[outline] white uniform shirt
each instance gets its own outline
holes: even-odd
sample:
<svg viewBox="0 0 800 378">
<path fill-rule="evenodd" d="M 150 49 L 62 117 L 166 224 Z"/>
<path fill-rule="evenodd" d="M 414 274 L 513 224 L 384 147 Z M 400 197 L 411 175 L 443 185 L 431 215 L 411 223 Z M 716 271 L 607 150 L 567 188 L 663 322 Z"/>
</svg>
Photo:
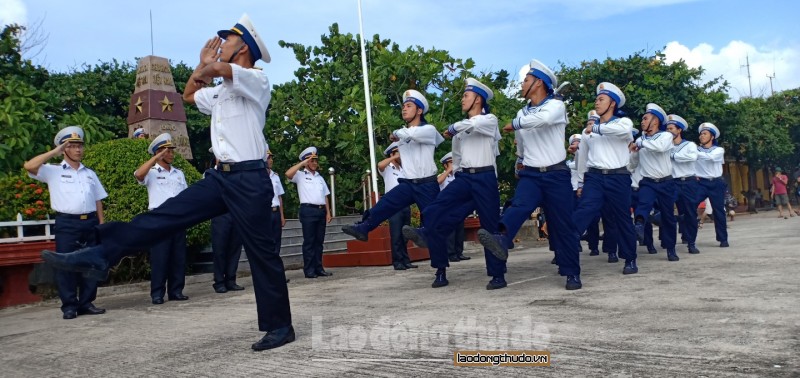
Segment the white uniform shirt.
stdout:
<svg viewBox="0 0 800 378">
<path fill-rule="evenodd" d="M 722 165 L 724 162 L 724 148 L 717 146 L 713 146 L 710 148 L 706 148 L 698 146 L 698 154 L 695 167 L 697 176 L 703 178 L 717 178 L 722 176 Z"/>
<path fill-rule="evenodd" d="M 271 206 L 274 207 L 280 207 L 280 198 L 285 192 L 280 179 L 280 176 L 271 169 L 269 175 L 272 183 L 274 194 Z"/>
<path fill-rule="evenodd" d="M 523 165 L 531 167 L 547 167 L 561 162 L 566 159 L 566 152 L 564 147 L 565 129 L 568 122 L 564 102 L 553 98 L 548 98 L 538 105 L 534 106 L 530 104 L 518 111 L 516 118 L 511 121 L 515 130 L 519 130 L 517 137 L 518 147 L 522 146 L 523 156 Z"/>
<path fill-rule="evenodd" d="M 146 174 L 143 181 L 138 181 L 140 185 L 145 185 L 147 188 L 149 203 L 148 210 L 156 209 L 168 199 L 174 197 L 188 187 L 183 173 L 180 169 L 173 167 L 168 171 L 156 163 Z"/>
<path fill-rule="evenodd" d="M 323 177 L 317 172 L 312 173 L 306 169 L 303 169 L 295 174 L 291 180 L 297 187 L 301 204 L 324 205 L 326 204 L 326 196 L 330 194 L 328 187 Z"/>
<path fill-rule="evenodd" d="M 639 152 L 631 152 L 629 163 L 627 167 L 629 172 L 631 173 L 631 187 L 635 189 L 639 189 L 639 183 L 643 176 L 641 172 L 640 160 L 639 156 Z"/>
<path fill-rule="evenodd" d="M 643 135 L 637 139 L 636 144 L 639 148 L 639 166 L 643 177 L 658 179 L 672 175 L 672 164 L 670 156 L 673 145 L 673 135 L 668 132 L 657 132 L 651 136 Z"/>
<path fill-rule="evenodd" d="M 575 191 L 579 188 L 579 176 L 578 174 L 576 162 L 572 158 L 571 160 L 567 160 L 566 164 L 570 168 L 571 176 L 571 184 L 574 192 Z M 576 153 L 577 155 L 577 150 Z"/>
<path fill-rule="evenodd" d="M 626 117 L 621 118 L 613 118 L 606 123 L 596 124 L 591 133 L 583 132 L 581 142 L 581 152 L 579 155 L 578 167 L 580 177 L 582 182 L 584 173 L 590 168 L 603 169 L 614 169 L 627 167 L 630 159 L 629 143 L 633 141 L 632 131 L 633 125 L 631 120 Z"/>
<path fill-rule="evenodd" d="M 452 141 L 453 171 L 456 172 L 461 170 L 461 168 L 474 168 L 490 166 L 494 166 L 496 171 L 496 157 L 499 153 L 498 142 L 501 138 L 498 125 L 498 121 L 495 115 L 491 114 L 481 114 L 455 123 L 448 128 L 452 133 L 455 132 Z"/>
<path fill-rule="evenodd" d="M 673 177 L 678 178 L 688 177 L 696 175 L 696 161 L 698 157 L 698 150 L 696 144 L 689 141 L 683 140 L 680 144 L 674 145 L 671 153 L 671 157 L 673 162 Z"/>
<path fill-rule="evenodd" d="M 405 178 L 404 171 L 402 166 L 398 166 L 393 163 L 389 163 L 380 173 L 384 181 L 385 190 L 384 193 L 388 193 L 390 191 L 399 184 L 398 178 Z"/>
<path fill-rule="evenodd" d="M 454 174 L 450 173 L 440 185 L 439 183 L 440 191 L 441 191 L 445 189 L 450 183 L 456 179 Z"/>
<path fill-rule="evenodd" d="M 434 159 L 434 150 L 444 139 L 433 125 L 428 124 L 426 125 L 411 127 L 404 127 L 393 132 L 393 135 L 400 139 L 398 148 L 403 162 L 403 168 L 407 179 L 416 179 L 429 177 L 437 174 L 437 168 Z"/>
<path fill-rule="evenodd" d="M 59 165 L 43 164 L 35 175 L 28 173 L 29 177 L 47 184 L 50 194 L 51 208 L 57 212 L 68 214 L 84 214 L 93 212 L 97 210 L 96 201 L 102 200 L 108 196 L 95 172 L 81 164 L 77 171 L 63 160 Z"/>
<path fill-rule="evenodd" d="M 194 93 L 195 102 L 200 112 L 211 116 L 211 125 L 210 130 L 212 147 L 215 155 L 220 162 L 237 162 L 260 159 L 264 161 L 268 147 L 263 132 L 266 111 L 271 99 L 270 86 L 267 76 L 262 70 L 254 69 L 246 69 L 231 63 L 232 79 L 224 79 L 222 84 L 213 87 L 201 89 Z"/>
</svg>

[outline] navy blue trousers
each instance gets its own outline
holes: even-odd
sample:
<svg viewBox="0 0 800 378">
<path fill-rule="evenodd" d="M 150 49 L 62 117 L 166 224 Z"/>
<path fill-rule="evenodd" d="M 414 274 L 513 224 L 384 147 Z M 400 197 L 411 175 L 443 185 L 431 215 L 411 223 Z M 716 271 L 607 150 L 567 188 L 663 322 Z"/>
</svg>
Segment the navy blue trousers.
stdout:
<svg viewBox="0 0 800 378">
<path fill-rule="evenodd" d="M 280 254 L 281 247 L 282 243 L 282 221 L 279 207 L 278 211 L 273 211 L 271 221 L 270 234 L 274 237 L 275 241 L 275 253 Z"/>
<path fill-rule="evenodd" d="M 304 275 L 313 275 L 317 272 L 324 271 L 322 260 L 323 248 L 326 229 L 327 224 L 326 219 L 327 213 L 325 208 L 301 206 L 299 210 L 299 220 L 301 224 L 303 237 L 302 251 L 304 266 Z"/>
<path fill-rule="evenodd" d="M 697 212 L 696 211 L 699 201 L 697 201 L 698 196 L 697 194 L 699 185 L 695 177 L 688 180 L 675 179 L 678 195 L 676 203 L 678 210 L 682 234 L 682 238 L 692 245 L 695 244 L 698 230 Z"/>
<path fill-rule="evenodd" d="M 549 238 L 551 248 L 554 252 L 561 276 L 580 274 L 579 252 L 580 248 L 580 235 L 585 231 L 586 225 L 579 233 L 572 218 L 572 214 L 575 208 L 569 170 L 560 170 L 547 172 L 526 169 L 519 171 L 519 177 L 512 205 L 505 212 L 500 222 L 500 230 L 506 233 L 506 240 L 510 243 L 514 238 L 522 225 L 537 207 L 543 207 L 547 218 Z"/>
<path fill-rule="evenodd" d="M 407 249 L 407 241 L 402 234 L 402 227 L 406 225 L 410 225 L 411 218 L 410 211 L 410 207 L 406 207 L 395 214 L 388 219 L 391 240 L 392 256 L 393 265 L 404 264 L 410 263 L 410 260 Z"/>
<path fill-rule="evenodd" d="M 273 236 L 268 233 L 272 215 L 271 206 L 274 190 L 266 169 L 261 169 L 227 172 L 208 170 L 205 177 L 152 211 L 138 215 L 130 223 L 113 222 L 97 226 L 101 252 L 112 264 L 116 264 L 123 256 L 136 254 L 146 249 L 178 232 L 206 220 L 230 212 L 237 232 L 242 236 L 251 269 L 257 308 L 259 330 L 266 332 L 291 325 L 291 312 L 283 262 L 275 250 Z"/>
<path fill-rule="evenodd" d="M 152 246 L 150 250 L 151 280 L 151 298 L 163 298 L 166 292 L 171 298 L 182 294 L 185 283 L 186 245 L 186 233 L 185 230 L 163 240 Z"/>
<path fill-rule="evenodd" d="M 500 215 L 499 208 L 500 204 L 499 193 L 496 174 L 493 170 L 473 174 L 460 172 L 456 172 L 456 179 L 450 183 L 422 212 L 424 222 L 421 231 L 428 245 L 431 259 L 431 266 L 435 268 L 444 268 L 449 266 L 447 246 L 447 240 L 457 227 L 463 225 L 465 217 L 474 211 L 478 213 L 481 227 L 492 233 L 497 232 Z M 500 260 L 485 248 L 484 251 L 488 276 L 503 276 L 506 271 L 505 261 Z M 395 192 L 396 188 L 389 193 Z"/>
<path fill-rule="evenodd" d="M 709 179 L 700 178 L 698 181 L 699 184 L 695 204 L 698 204 L 706 198 L 709 198 L 712 208 L 712 214 L 714 221 L 716 240 L 720 242 L 728 240 L 727 227 L 727 219 L 724 204 L 724 195 L 727 188 L 727 183 L 721 178 Z"/>
<path fill-rule="evenodd" d="M 79 273 L 55 270 L 55 276 L 58 293 L 62 303 L 61 308 L 63 312 L 89 308 L 96 297 L 98 281 L 86 279 Z M 95 227 L 99 224 L 99 219 L 93 218 L 84 220 L 67 218 L 62 216 L 56 216 L 55 221 L 54 234 L 57 253 L 67 253 L 75 251 L 86 246 L 92 246 L 96 245 Z"/>
<path fill-rule="evenodd" d="M 649 247 L 654 246 L 653 233 L 653 228 L 652 224 L 649 220 L 649 217 L 645 217 L 646 220 L 644 224 L 644 239 L 643 241 L 644 245 Z M 640 202 L 639 197 L 640 188 L 635 188 L 637 189 L 632 189 L 631 202 L 631 208 L 635 211 L 638 207 Z"/>
<path fill-rule="evenodd" d="M 216 217 L 211 220 L 211 238 L 213 254 L 214 280 L 213 287 L 216 289 L 224 287 L 230 287 L 236 284 L 238 266 L 242 250 L 243 243 L 241 238 L 235 228 L 233 222 L 233 217 L 227 213 Z"/>
<path fill-rule="evenodd" d="M 660 212 L 660 216 L 659 235 L 661 239 L 661 246 L 666 249 L 670 249 L 674 250 L 677 236 L 677 226 L 674 211 L 677 189 L 674 180 L 670 179 L 662 182 L 655 182 L 644 178 L 640 181 L 639 198 L 639 202 L 636 207 L 635 212 L 635 219 L 640 220 L 646 224 L 650 224 L 649 215 L 655 204 Z"/>
<path fill-rule="evenodd" d="M 447 244 L 447 251 L 449 259 L 455 259 L 459 256 L 463 255 L 465 236 L 464 222 L 462 220 L 461 224 L 457 225 L 453 231 L 448 237 Z"/>
<path fill-rule="evenodd" d="M 619 256 L 626 260 L 636 259 L 636 236 L 631 219 L 629 206 L 631 198 L 631 180 L 630 175 L 620 174 L 611 174 L 605 175 L 598 173 L 586 172 L 584 176 L 584 185 L 582 191 L 582 198 L 577 209 L 573 215 L 574 222 L 578 232 L 582 233 L 587 229 L 589 224 L 597 215 L 602 213 L 604 205 L 607 211 L 607 216 L 604 221 L 605 232 L 604 239 L 610 236 L 608 227 L 613 229 L 617 237 L 617 244 Z"/>
<path fill-rule="evenodd" d="M 399 184 L 381 198 L 372 209 L 366 211 L 363 215 L 362 222 L 354 226 L 362 232 L 368 233 L 379 226 L 383 221 L 388 219 L 399 211 L 416 203 L 421 212 L 431 203 L 435 200 L 440 191 L 438 184 L 435 180 L 428 182 L 415 184 L 406 179 L 399 179 Z"/>
</svg>

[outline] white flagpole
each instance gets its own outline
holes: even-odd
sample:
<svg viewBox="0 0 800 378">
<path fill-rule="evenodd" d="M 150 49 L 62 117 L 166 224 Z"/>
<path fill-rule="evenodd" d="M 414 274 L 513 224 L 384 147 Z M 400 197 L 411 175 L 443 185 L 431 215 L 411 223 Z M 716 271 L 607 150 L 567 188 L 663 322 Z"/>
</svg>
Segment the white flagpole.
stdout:
<svg viewBox="0 0 800 378">
<path fill-rule="evenodd" d="M 369 196 L 377 202 L 379 198 L 377 179 L 377 172 L 375 152 L 375 147 L 372 115 L 371 110 L 371 95 L 369 85 L 367 62 L 366 57 L 361 4 L 361 0 L 358 0 L 359 30 L 360 28 L 360 41 L 361 57 L 363 76 L 365 96 L 369 146 L 370 156 L 371 178 L 373 191 Z"/>
</svg>

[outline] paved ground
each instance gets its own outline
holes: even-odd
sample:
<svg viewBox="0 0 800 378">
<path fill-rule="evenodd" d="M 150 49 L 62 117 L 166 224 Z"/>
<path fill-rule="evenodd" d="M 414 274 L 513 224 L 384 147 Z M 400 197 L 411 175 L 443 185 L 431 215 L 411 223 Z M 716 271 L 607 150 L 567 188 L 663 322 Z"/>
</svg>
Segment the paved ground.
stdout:
<svg viewBox="0 0 800 378">
<path fill-rule="evenodd" d="M 480 252 L 472 251 L 470 261 L 452 264 L 449 287 L 431 290 L 432 270 L 426 265 L 417 270 L 397 272 L 385 267 L 330 269 L 336 274 L 332 278 L 303 279 L 299 270 L 288 272 L 297 341 L 274 351 L 252 352 L 249 345 L 263 335 L 256 330 L 254 297 L 247 277 L 239 281 L 249 289 L 239 293 L 214 294 L 208 282 L 188 284 L 185 292 L 192 300 L 155 306 L 149 303 L 148 291 L 136 286 L 104 291 L 95 303 L 110 310 L 106 315 L 61 321 L 57 302 L 0 310 L 0 377 L 71 376 L 345 376 L 428 376 L 449 374 L 496 376 L 552 375 L 557 376 L 800 376 L 800 278 L 800 218 L 778 219 L 775 211 L 740 217 L 730 225 L 731 248 L 721 250 L 714 241 L 713 226 L 700 231 L 700 255 L 681 254 L 681 262 L 668 262 L 663 251 L 656 255 L 639 255 L 640 274 L 622 276 L 622 263 L 608 264 L 603 256 L 582 255 L 584 289 L 567 293 L 549 260 L 551 256 L 542 242 L 526 241 L 509 258 L 509 288 L 490 292 L 483 289 L 488 280 Z M 453 367 L 453 351 L 460 349 L 505 350 L 549 350 L 552 354 L 552 367 Z"/>
</svg>

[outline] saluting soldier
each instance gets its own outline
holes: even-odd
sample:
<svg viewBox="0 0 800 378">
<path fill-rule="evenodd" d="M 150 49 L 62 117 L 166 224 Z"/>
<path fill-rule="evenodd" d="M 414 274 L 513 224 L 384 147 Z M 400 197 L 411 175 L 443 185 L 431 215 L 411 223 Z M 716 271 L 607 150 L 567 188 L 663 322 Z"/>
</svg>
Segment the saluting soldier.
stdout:
<svg viewBox="0 0 800 378">
<path fill-rule="evenodd" d="M 659 234 L 661 238 L 661 244 L 667 251 L 668 261 L 679 261 L 675 246 L 677 234 L 676 221 L 674 214 L 676 186 L 672 174 L 672 164 L 670 156 L 673 146 L 673 135 L 666 131 L 666 113 L 658 104 L 650 103 L 646 105 L 646 111 L 642 118 L 642 134 L 631 146 L 631 151 L 638 152 L 639 167 L 642 177 L 639 183 L 639 190 L 638 203 L 635 209 L 635 230 L 640 243 L 645 243 L 645 225 L 650 222 L 649 217 L 655 203 L 660 211 L 660 221 Z"/>
<path fill-rule="evenodd" d="M 325 271 L 323 266 L 322 257 L 326 226 L 332 219 L 328 197 L 330 192 L 325 180 L 319 172 L 319 166 L 317 148 L 312 146 L 303 150 L 299 156 L 300 162 L 288 169 L 285 174 L 290 181 L 296 184 L 300 200 L 299 219 L 302 227 L 303 239 L 302 249 L 304 264 L 304 273 L 306 278 L 313 278 L 331 276 L 332 273 Z"/>
<path fill-rule="evenodd" d="M 636 249 L 636 236 L 630 216 L 631 184 L 631 174 L 628 168 L 630 157 L 629 145 L 632 141 L 633 124 L 619 109 L 625 105 L 625 95 L 615 84 L 604 82 L 598 85 L 596 93 L 595 108 L 600 118 L 599 122 L 583 131 L 578 165 L 583 184 L 579 194 L 581 200 L 573 217 L 577 230 L 582 233 L 587 229 L 589 222 L 605 208 L 604 229 L 615 229 L 618 238 L 616 243 L 619 255 L 626 260 L 622 274 L 634 274 L 638 272 Z M 606 230 L 605 237 L 610 236 Z"/>
<path fill-rule="evenodd" d="M 103 223 L 103 209 L 101 200 L 108 196 L 95 172 L 80 163 L 84 156 L 84 131 L 78 126 L 69 126 L 58 132 L 54 139 L 55 148 L 25 162 L 24 167 L 30 177 L 47 184 L 50 192 L 51 208 L 56 212 L 54 232 L 57 253 L 63 254 L 77 250 L 84 246 L 95 246 L 97 241 L 94 226 Z M 62 303 L 61 308 L 64 319 L 73 319 L 80 315 L 96 315 L 106 313 L 105 309 L 95 307 L 93 303 L 96 297 L 98 280 L 84 277 L 79 273 L 62 271 L 57 271 L 55 275 L 58 293 Z M 59 165 L 44 164 L 48 161 L 63 154 L 63 161 Z"/>
<path fill-rule="evenodd" d="M 444 139 L 433 125 L 428 124 L 424 116 L 429 110 L 427 99 L 417 90 L 406 90 L 403 95 L 403 102 L 401 114 L 406 126 L 393 131 L 390 137 L 391 141 L 398 142 L 398 149 L 403 160 L 403 166 L 405 177 L 398 179 L 398 186 L 381 198 L 374 207 L 363 214 L 362 221 L 351 225 L 346 225 L 341 228 L 343 232 L 361 241 L 368 241 L 368 234 L 384 221 L 404 208 L 416 203 L 421 212 L 439 195 L 439 187 L 437 181 L 437 169 L 434 159 L 434 150 Z"/>
<path fill-rule="evenodd" d="M 211 115 L 210 133 L 213 151 L 219 162 L 214 170 L 208 170 L 205 177 L 152 211 L 137 216 L 130 223 L 112 222 L 97 228 L 102 244 L 69 254 L 41 253 L 45 261 L 60 269 L 83 272 L 86 277 L 106 277 L 110 268 L 128 254 L 133 254 L 194 225 L 227 212 L 232 214 L 235 226 L 243 239 L 252 273 L 260 330 L 266 333 L 262 339 L 252 345 L 253 350 L 276 348 L 295 340 L 283 263 L 279 255 L 275 254 L 274 240 L 268 232 L 272 214 L 270 207 L 273 192 L 266 169 L 265 159 L 268 148 L 263 131 L 267 110 L 271 97 L 269 80 L 263 71 L 253 67 L 256 61 L 270 62 L 269 51 L 248 16 L 244 15 L 233 28 L 219 31 L 216 36 L 206 42 L 200 53 L 201 61 L 188 81 L 183 95 L 184 101 L 196 104 L 202 113 Z M 219 85 L 209 87 L 215 77 L 223 79 Z"/>
<path fill-rule="evenodd" d="M 568 277 L 565 286 L 567 290 L 581 289 L 579 254 L 580 247 L 579 236 L 571 216 L 574 209 L 574 204 L 570 170 L 566 163 L 566 151 L 564 147 L 566 125 L 568 121 L 564 102 L 554 96 L 554 91 L 558 86 L 558 80 L 553 71 L 534 58 L 522 85 L 523 96 L 528 102 L 517 114 L 511 123 L 502 128 L 507 132 L 519 131 L 518 136 L 524 149 L 523 158 L 524 167 L 519 173 L 519 179 L 511 206 L 504 213 L 497 231 L 482 229 L 478 231 L 479 240 L 489 250 L 502 260 L 506 260 L 514 238 L 521 226 L 535 209 L 541 206 L 547 216 L 550 246 L 554 251 L 560 275 Z"/>
<path fill-rule="evenodd" d="M 188 187 L 182 170 L 172 166 L 175 146 L 169 133 L 163 133 L 154 139 L 148 148 L 148 153 L 154 156 L 142 165 L 133 173 L 139 184 L 147 187 L 149 203 L 148 208 L 150 212 Z M 164 303 L 164 295 L 167 294 L 169 300 L 183 301 L 190 298 L 182 293 L 185 285 L 186 231 L 182 230 L 154 245 L 150 250 L 151 278 L 151 297 L 152 303 L 158 305 Z"/>
<path fill-rule="evenodd" d="M 461 110 L 466 113 L 468 118 L 452 124 L 443 132 L 444 136 L 453 139 L 452 160 L 452 169 L 456 177 L 444 188 L 436 199 L 423 211 L 424 227 L 417 229 L 404 226 L 404 234 L 419 245 L 428 245 L 431 257 L 431 266 L 437 269 L 432 288 L 447 286 L 446 269 L 449 266 L 446 243 L 448 236 L 452 234 L 456 227 L 462 227 L 465 216 L 477 210 L 482 228 L 496 233 L 499 219 L 499 208 L 500 204 L 496 170 L 496 157 L 499 152 L 497 144 L 500 139 L 497 117 L 490 112 L 489 102 L 493 97 L 493 92 L 488 86 L 473 78 L 468 77 L 461 103 Z M 499 289 L 507 286 L 504 276 L 506 269 L 505 262 L 485 248 L 487 274 L 493 278 L 487 285 L 487 290 Z M 443 157 L 442 162 L 450 160 Z"/>
<path fill-rule="evenodd" d="M 404 270 L 419 267 L 411 263 L 407 248 L 407 241 L 402 234 L 402 227 L 406 225 L 410 225 L 411 218 L 410 211 L 410 207 L 406 206 L 388 219 L 390 233 L 392 253 L 392 263 L 395 270 Z M 399 183 L 399 179 L 405 178 L 402 163 L 402 159 L 399 152 L 398 142 L 392 142 L 384 151 L 384 159 L 377 163 L 378 170 L 384 181 L 384 194 L 388 193 L 396 187 Z"/>
<path fill-rule="evenodd" d="M 695 244 L 698 228 L 696 214 L 698 185 L 695 166 L 698 155 L 697 145 L 693 142 L 686 140 L 682 137 L 682 132 L 688 128 L 688 123 L 681 117 L 671 113 L 667 118 L 667 131 L 673 135 L 673 145 L 670 155 L 672 162 L 672 170 L 677 192 L 677 199 L 676 203 L 679 215 L 683 238 L 688 242 L 688 253 L 693 254 L 701 253 Z"/>
<path fill-rule="evenodd" d="M 725 150 L 718 145 L 718 139 L 721 135 L 720 131 L 714 124 L 706 122 L 698 126 L 699 137 L 698 155 L 695 167 L 699 183 L 697 196 L 694 203 L 698 203 L 706 198 L 710 199 L 714 221 L 716 240 L 720 242 L 720 247 L 729 247 L 726 212 L 724 206 L 724 196 L 727 189 L 727 184 L 722 176 Z"/>
</svg>

